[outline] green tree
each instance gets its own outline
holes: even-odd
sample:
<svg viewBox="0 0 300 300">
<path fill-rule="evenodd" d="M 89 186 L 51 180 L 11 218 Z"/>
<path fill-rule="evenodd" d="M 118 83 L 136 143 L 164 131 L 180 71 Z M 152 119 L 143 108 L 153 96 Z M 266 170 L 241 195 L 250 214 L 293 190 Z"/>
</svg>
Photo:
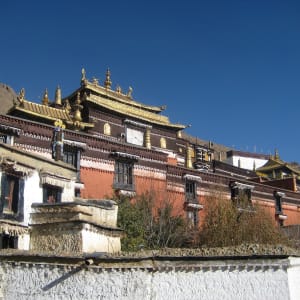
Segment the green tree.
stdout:
<svg viewBox="0 0 300 300">
<path fill-rule="evenodd" d="M 136 251 L 142 248 L 147 249 L 157 249 L 167 247 L 182 247 L 187 245 L 189 239 L 190 231 L 184 217 L 179 215 L 175 215 L 173 209 L 172 201 L 163 201 L 159 206 L 155 201 L 155 194 L 151 192 L 147 192 L 136 197 L 134 201 L 127 198 L 121 198 L 117 200 L 119 207 L 118 222 L 118 226 L 123 229 L 125 234 L 121 241 L 122 245 L 122 250 L 129 251 Z"/>
</svg>

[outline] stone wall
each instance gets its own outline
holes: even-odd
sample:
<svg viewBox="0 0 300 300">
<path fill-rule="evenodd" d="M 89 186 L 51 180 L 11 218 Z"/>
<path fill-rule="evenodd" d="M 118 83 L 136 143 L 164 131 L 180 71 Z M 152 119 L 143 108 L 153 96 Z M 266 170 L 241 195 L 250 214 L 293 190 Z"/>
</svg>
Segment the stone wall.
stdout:
<svg viewBox="0 0 300 300">
<path fill-rule="evenodd" d="M 37 299 L 111 299 L 141 299 L 145 300 L 150 299 L 231 299 L 278 299 L 299 299 L 299 258 L 278 257 L 217 257 L 213 258 L 187 257 L 183 258 L 173 257 L 146 257 L 139 259 L 121 257 L 117 258 L 107 257 L 51 257 L 2 255 L 0 266 L 0 298 L 8 300 Z"/>
</svg>

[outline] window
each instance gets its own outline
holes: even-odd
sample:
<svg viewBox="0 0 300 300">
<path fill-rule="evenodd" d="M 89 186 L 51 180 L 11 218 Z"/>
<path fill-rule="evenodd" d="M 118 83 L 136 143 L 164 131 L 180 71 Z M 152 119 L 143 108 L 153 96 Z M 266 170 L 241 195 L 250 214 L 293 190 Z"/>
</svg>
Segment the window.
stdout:
<svg viewBox="0 0 300 300">
<path fill-rule="evenodd" d="M 11 144 L 12 140 L 12 137 L 8 135 L 4 134 L 0 134 L 0 142 L 3 143 L 7 144 Z"/>
<path fill-rule="evenodd" d="M 281 192 L 274 191 L 275 204 L 275 208 L 276 214 L 281 214 L 283 212 L 282 209 L 282 198 L 284 195 L 284 193 L 279 193 Z"/>
<path fill-rule="evenodd" d="M 113 188 L 121 193 L 127 191 L 133 192 L 135 190 L 133 173 L 134 163 L 137 162 L 139 157 L 135 155 L 123 152 L 113 151 L 110 155 L 111 157 L 115 159 L 115 170 Z"/>
<path fill-rule="evenodd" d="M 278 222 L 280 226 L 283 226 L 283 221 L 287 219 L 287 216 L 283 213 L 282 204 L 282 199 L 285 195 L 286 194 L 281 192 L 275 191 L 274 190 L 273 196 L 274 194 L 275 202 L 275 217 Z"/>
<path fill-rule="evenodd" d="M 62 202 L 61 201 L 62 188 L 46 184 L 44 184 L 43 187 L 43 203 L 48 203 L 50 204 Z"/>
<path fill-rule="evenodd" d="M 70 164 L 75 167 L 77 168 L 77 163 L 78 149 L 69 145 L 64 145 L 63 152 L 63 161 L 68 164 Z"/>
<path fill-rule="evenodd" d="M 251 210 L 253 209 L 252 202 L 252 191 L 254 187 L 254 186 L 249 185 L 236 182 L 232 182 L 230 183 L 231 193 L 231 198 L 236 207 L 243 210 Z"/>
<path fill-rule="evenodd" d="M 134 190 L 133 181 L 133 163 L 129 161 L 116 160 L 115 165 L 115 171 L 114 184 L 114 188 L 119 189 Z"/>
<path fill-rule="evenodd" d="M 18 247 L 18 238 L 17 236 L 13 236 L 8 234 L 0 234 L 0 249 L 6 249 L 10 248 L 13 249 L 17 249 Z"/>
<path fill-rule="evenodd" d="M 185 189 L 185 193 L 186 201 L 189 202 L 197 202 L 197 192 L 196 194 L 197 187 L 196 182 L 188 180 L 186 180 Z"/>
<path fill-rule="evenodd" d="M 3 174 L 2 177 L 2 198 L 1 196 L 2 203 L 3 213 L 11 214 L 15 214 L 18 213 L 19 192 L 19 178 L 15 176 Z"/>
</svg>

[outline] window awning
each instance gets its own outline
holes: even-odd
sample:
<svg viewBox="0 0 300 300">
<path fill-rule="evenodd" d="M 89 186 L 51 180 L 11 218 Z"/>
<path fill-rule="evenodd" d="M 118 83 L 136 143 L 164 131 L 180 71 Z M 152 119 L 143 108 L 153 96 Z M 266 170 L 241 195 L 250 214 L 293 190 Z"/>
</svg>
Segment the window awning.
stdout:
<svg viewBox="0 0 300 300">
<path fill-rule="evenodd" d="M 192 181 L 201 182 L 202 180 L 203 179 L 199 176 L 189 174 L 185 174 L 183 177 L 184 179 Z"/>
<path fill-rule="evenodd" d="M 63 188 L 70 188 L 70 180 L 64 179 L 66 178 L 61 178 L 51 174 L 50 174 L 45 173 L 40 175 L 41 179 L 41 184 L 47 184 L 58 187 Z"/>
</svg>

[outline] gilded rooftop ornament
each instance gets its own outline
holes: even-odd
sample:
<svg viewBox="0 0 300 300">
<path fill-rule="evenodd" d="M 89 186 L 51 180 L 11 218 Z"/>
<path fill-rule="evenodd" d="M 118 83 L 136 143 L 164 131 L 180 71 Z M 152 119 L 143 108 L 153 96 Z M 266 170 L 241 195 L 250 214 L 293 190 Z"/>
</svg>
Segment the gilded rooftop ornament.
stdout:
<svg viewBox="0 0 300 300">
<path fill-rule="evenodd" d="M 97 78 L 93 77 L 92 82 L 93 84 L 98 85 L 99 83 Z"/>
<path fill-rule="evenodd" d="M 80 94 L 79 91 L 77 94 L 77 98 L 74 105 L 75 110 L 74 119 L 74 120 L 79 122 L 82 121 L 81 113 L 81 109 L 83 108 L 81 104 L 80 106 L 81 101 L 80 98 Z"/>
<path fill-rule="evenodd" d="M 48 106 L 49 104 L 48 91 L 46 87 L 44 94 L 42 102 L 42 104 Z"/>
<path fill-rule="evenodd" d="M 25 89 L 23 88 L 22 87 L 19 93 L 19 98 L 21 102 L 25 99 Z"/>
<path fill-rule="evenodd" d="M 81 77 L 81 81 L 82 83 L 86 82 L 86 72 L 84 68 L 82 68 L 81 72 L 82 76 Z"/>
<path fill-rule="evenodd" d="M 61 90 L 59 86 L 58 86 L 55 93 L 55 103 L 56 105 L 60 105 L 60 106 L 62 105 L 61 96 Z"/>
<path fill-rule="evenodd" d="M 110 78 L 111 73 L 110 72 L 109 67 L 106 72 L 106 78 L 104 84 L 105 88 L 110 89 L 111 89 L 112 82 Z"/>
<path fill-rule="evenodd" d="M 119 84 L 118 86 L 117 84 L 116 91 L 119 95 L 120 94 L 122 93 L 122 90 Z"/>
<path fill-rule="evenodd" d="M 130 85 L 127 93 L 127 97 L 131 99 L 132 99 L 132 97 L 133 89 Z"/>
<path fill-rule="evenodd" d="M 71 111 L 71 107 L 68 99 L 65 99 L 64 102 L 64 107 L 67 112 L 70 112 Z"/>
</svg>

